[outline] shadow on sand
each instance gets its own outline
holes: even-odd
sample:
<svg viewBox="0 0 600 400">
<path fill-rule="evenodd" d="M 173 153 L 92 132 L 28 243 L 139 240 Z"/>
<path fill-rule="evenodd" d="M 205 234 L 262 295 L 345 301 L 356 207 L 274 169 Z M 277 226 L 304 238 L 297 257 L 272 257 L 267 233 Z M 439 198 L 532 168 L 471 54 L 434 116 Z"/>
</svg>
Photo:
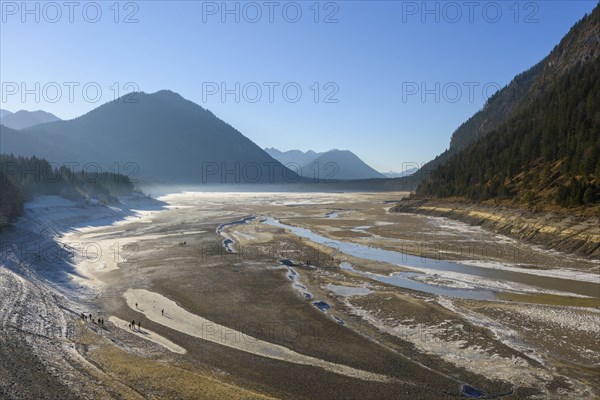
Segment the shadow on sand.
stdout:
<svg viewBox="0 0 600 400">
<path fill-rule="evenodd" d="M 102 251 L 97 244 L 89 241 L 73 246 L 65 245 L 59 241 L 60 237 L 81 228 L 108 226 L 134 216 L 139 212 L 165 210 L 167 203 L 147 197 L 123 200 L 120 204 L 105 206 L 92 206 L 73 203 L 56 196 L 43 196 L 25 205 L 25 213 L 11 226 L 0 231 L 0 265 L 27 279 L 36 277 L 40 278 L 66 294 L 81 287 L 73 282 L 73 277 L 81 277 L 74 263 L 77 258 L 84 257 L 91 261 L 98 258 L 98 251 Z"/>
</svg>

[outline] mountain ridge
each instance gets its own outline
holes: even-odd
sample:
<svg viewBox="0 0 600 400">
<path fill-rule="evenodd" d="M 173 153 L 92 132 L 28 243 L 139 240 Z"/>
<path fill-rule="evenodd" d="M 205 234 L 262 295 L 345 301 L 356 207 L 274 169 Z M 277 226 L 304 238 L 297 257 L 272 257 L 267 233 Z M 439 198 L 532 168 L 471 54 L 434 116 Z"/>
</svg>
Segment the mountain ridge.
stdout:
<svg viewBox="0 0 600 400">
<path fill-rule="evenodd" d="M 281 151 L 273 147 L 263 149 L 271 156 L 279 161 L 284 165 L 293 163 L 302 166 L 312 161 L 325 152 L 316 152 L 310 149 L 305 152 L 298 150 L 294 149 L 286 151 Z"/>
<path fill-rule="evenodd" d="M 312 161 L 306 164 L 301 167 L 301 175 L 308 178 L 314 179 L 339 180 L 381 179 L 386 177 L 368 165 L 352 152 L 348 150 L 340 150 L 334 149 L 322 154 Z"/>
<path fill-rule="evenodd" d="M 32 111 L 20 110 L 14 113 L 7 110 L 0 109 L 0 123 L 10 128 L 19 130 L 50 122 L 60 121 L 61 119 L 51 113 L 41 110 Z"/>
<path fill-rule="evenodd" d="M 319 179 L 327 176 L 329 180 L 341 179 L 344 180 L 354 180 L 387 178 L 386 176 L 378 172 L 367 164 L 355 154 L 349 150 L 332 149 L 324 152 L 315 152 L 311 149 L 304 152 L 300 150 L 290 150 L 283 152 L 275 148 L 266 148 L 265 151 L 282 163 L 293 169 L 299 168 L 298 172 L 303 176 L 312 179 Z"/>
<path fill-rule="evenodd" d="M 163 90 L 150 94 L 139 91 L 104 104 L 72 120 L 50 122 L 18 131 L 19 136 L 9 129 L 3 129 L 1 151 L 23 155 L 35 155 L 57 163 L 72 162 L 97 164 L 103 168 L 129 165 L 137 176 L 155 178 L 172 182 L 219 183 L 293 182 L 298 180 L 298 176 L 283 166 L 235 128 L 218 118 L 211 112 L 171 91 Z"/>
</svg>

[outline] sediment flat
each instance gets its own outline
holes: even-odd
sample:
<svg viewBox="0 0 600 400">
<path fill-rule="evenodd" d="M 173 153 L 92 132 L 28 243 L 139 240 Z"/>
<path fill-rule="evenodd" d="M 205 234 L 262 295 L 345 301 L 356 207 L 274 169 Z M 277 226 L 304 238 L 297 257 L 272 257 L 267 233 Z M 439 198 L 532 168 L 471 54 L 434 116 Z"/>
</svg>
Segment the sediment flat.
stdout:
<svg viewBox="0 0 600 400">
<path fill-rule="evenodd" d="M 4 308 L 17 313 L 25 312 L 8 300 L 30 288 L 38 297 L 27 300 L 31 304 L 46 304 L 57 316 L 43 319 L 48 327 L 60 322 L 57 332 L 29 345 L 29 349 L 50 372 L 49 394 L 65 392 L 77 397 L 86 396 L 116 398 L 277 398 L 294 399 L 363 398 L 395 399 L 399 397 L 431 399 L 459 397 L 465 383 L 490 395 L 511 395 L 516 398 L 576 397 L 595 398 L 600 383 L 595 372 L 600 364 L 598 299 L 571 292 L 570 285 L 599 266 L 593 258 L 549 251 L 491 231 L 438 217 L 394 212 L 390 209 L 405 193 L 180 193 L 111 211 L 114 218 L 106 221 L 105 211 L 93 210 L 89 216 L 105 222 L 72 225 L 53 233 L 53 239 L 72 249 L 68 258 L 17 263 L 11 260 L 17 253 L 4 257 L 5 276 L 0 294 Z M 337 247 L 300 237 L 288 229 L 264 223 L 269 218 L 312 231 L 327 238 L 433 260 L 494 264 L 499 268 L 520 268 L 533 277 L 529 284 L 504 284 L 495 278 L 447 275 L 444 271 L 420 271 L 400 262 L 382 262 L 363 255 L 346 254 Z M 435 287 L 489 291 L 494 297 L 481 299 L 439 294 Z M 535 277 L 561 276 L 569 285 L 553 291 L 536 285 Z M 22 333 L 28 321 L 14 320 L 20 330 L 8 336 L 14 344 L 42 331 Z M 28 215 L 61 227 L 47 218 L 58 213 L 50 207 L 38 207 Z M 26 367 L 13 363 L 10 376 L 0 374 L 0 383 L 10 380 Z M 81 319 L 81 313 L 106 318 L 103 325 Z M 61 218 L 72 223 L 73 217 L 65 207 Z M 50 270 L 54 279 L 49 283 L 39 279 Z M 13 233 L 26 234 L 32 220 Z M 417 290 L 405 282 L 423 283 L 425 290 Z M 102 249 L 92 256 L 76 249 Z M 489 252 L 490 244 L 500 245 L 501 251 Z M 77 359 L 76 368 L 67 368 L 66 363 Z M 128 328 L 133 319 L 141 328 Z M 41 318 L 30 312 L 33 322 Z"/>
</svg>

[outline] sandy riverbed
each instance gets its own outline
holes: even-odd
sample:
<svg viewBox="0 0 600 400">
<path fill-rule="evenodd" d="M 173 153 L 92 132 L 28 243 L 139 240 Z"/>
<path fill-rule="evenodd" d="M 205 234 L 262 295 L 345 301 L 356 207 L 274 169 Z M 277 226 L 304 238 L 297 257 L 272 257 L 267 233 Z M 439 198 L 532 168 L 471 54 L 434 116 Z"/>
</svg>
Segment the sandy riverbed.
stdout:
<svg viewBox="0 0 600 400">
<path fill-rule="evenodd" d="M 71 247 L 73 255 L 61 263 L 31 263 L 33 273 L 53 277 L 50 287 L 71 311 L 62 317 L 62 332 L 55 339 L 74 351 L 82 367 L 64 374 L 59 362 L 57 383 L 78 394 L 77 377 L 83 375 L 111 397 L 134 392 L 146 397 L 159 393 L 180 398 L 266 398 L 398 398 L 398 392 L 413 398 L 439 398 L 459 396 L 464 383 L 490 394 L 513 393 L 519 397 L 593 397 L 599 382 L 593 371 L 599 366 L 597 333 L 600 322 L 594 299 L 571 293 L 568 286 L 559 290 L 535 289 L 535 276 L 576 279 L 595 273 L 596 262 L 542 250 L 498 235 L 435 218 L 389 213 L 390 202 L 403 194 L 255 193 L 181 193 L 161 197 L 157 203 L 113 209 L 79 210 L 75 219 L 67 204 L 39 204 L 30 213 L 30 224 L 21 228 L 24 236 L 36 220 L 54 228 L 56 241 Z M 261 222 L 268 217 L 306 228 L 332 239 L 385 249 L 482 265 L 533 272 L 533 288 L 493 286 L 494 279 L 485 278 L 489 290 L 497 290 L 519 301 L 460 299 L 407 289 L 374 279 L 370 274 L 387 275 L 410 270 L 404 266 L 352 256 Z M 421 270 L 433 285 L 483 285 L 480 281 Z M 91 312 L 109 321 L 104 328 L 78 319 L 80 312 Z M 258 216 L 254 220 L 226 227 L 219 235 L 216 226 L 249 215 Z M 155 383 L 172 376 L 177 369 L 178 385 L 166 386 Z M 340 269 L 340 261 L 349 262 L 368 275 Z M 124 321 L 142 321 L 142 331 L 129 330 Z M 212 388 L 198 397 L 194 380 Z M 231 254 L 221 244 L 225 237 L 231 240 Z M 546 338 L 533 334 L 537 326 Z M 53 264 L 68 270 L 52 271 Z M 52 352 L 63 354 L 60 345 Z M 581 355 L 570 364 L 573 354 Z M 96 250 L 87 254 L 81 248 Z"/>
</svg>

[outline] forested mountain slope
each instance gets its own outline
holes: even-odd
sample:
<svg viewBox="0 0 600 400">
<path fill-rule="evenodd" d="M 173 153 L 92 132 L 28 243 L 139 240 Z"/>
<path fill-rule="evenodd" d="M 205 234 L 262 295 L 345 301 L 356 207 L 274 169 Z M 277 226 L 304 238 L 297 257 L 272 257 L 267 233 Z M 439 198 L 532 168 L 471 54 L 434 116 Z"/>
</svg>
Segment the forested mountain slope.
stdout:
<svg viewBox="0 0 600 400">
<path fill-rule="evenodd" d="M 528 70 L 518 75 L 505 87 L 489 98 L 484 107 L 456 129 L 452 136 L 448 150 L 438 156 L 433 160 L 427 163 L 416 173 L 412 176 L 409 183 L 415 187 L 440 165 L 444 163 L 479 139 L 497 130 L 522 110 L 542 97 L 561 76 L 573 70 L 577 70 L 596 59 L 600 53 L 600 8 L 596 7 L 593 12 L 575 24 L 550 54 L 537 64 Z"/>
<path fill-rule="evenodd" d="M 507 120 L 452 155 L 429 176 L 417 189 L 417 195 L 442 197 L 467 196 L 474 200 L 497 199 L 510 199 L 516 202 L 555 204 L 562 206 L 577 206 L 594 203 L 599 200 L 600 172 L 600 55 L 600 11 L 597 7 L 593 13 L 575 25 L 561 43 L 545 61 L 545 66 L 531 85 L 528 92 Z M 465 136 L 453 136 L 453 143 L 467 143 Z"/>
</svg>

